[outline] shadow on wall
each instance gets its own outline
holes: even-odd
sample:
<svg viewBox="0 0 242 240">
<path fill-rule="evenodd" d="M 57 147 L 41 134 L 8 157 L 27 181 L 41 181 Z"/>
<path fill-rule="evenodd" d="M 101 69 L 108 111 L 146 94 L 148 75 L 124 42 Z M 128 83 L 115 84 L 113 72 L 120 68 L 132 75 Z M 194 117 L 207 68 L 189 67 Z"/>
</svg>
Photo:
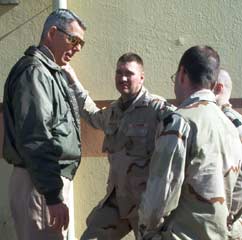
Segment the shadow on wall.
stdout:
<svg viewBox="0 0 242 240">
<path fill-rule="evenodd" d="M 9 179 L 11 172 L 12 166 L 6 163 L 6 161 L 2 158 L 3 128 L 2 104 L 0 102 L 0 177 L 1 175 L 0 184 L 0 235 L 0 239 L 9 240 L 14 240 L 16 239 L 15 232 L 13 225 L 13 223 L 10 212 L 9 206 L 8 189 Z"/>
<path fill-rule="evenodd" d="M 9 11 L 10 11 L 15 7 L 17 6 L 15 5 L 1 5 L 1 0 L 0 3 L 0 16 L 4 15 L 5 14 Z"/>
</svg>

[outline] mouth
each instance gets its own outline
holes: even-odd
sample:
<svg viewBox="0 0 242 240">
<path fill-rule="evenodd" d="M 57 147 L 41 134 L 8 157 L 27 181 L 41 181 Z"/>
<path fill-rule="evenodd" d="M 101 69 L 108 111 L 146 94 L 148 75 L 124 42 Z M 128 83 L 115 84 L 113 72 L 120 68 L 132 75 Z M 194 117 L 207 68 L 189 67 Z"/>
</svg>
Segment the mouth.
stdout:
<svg viewBox="0 0 242 240">
<path fill-rule="evenodd" d="M 73 55 L 71 55 L 67 53 L 66 53 L 64 57 L 65 61 L 69 61 L 68 62 L 71 60 L 72 56 Z"/>
<path fill-rule="evenodd" d="M 125 89 L 128 88 L 128 84 L 124 82 L 121 82 L 119 83 L 120 87 L 121 87 Z"/>
</svg>

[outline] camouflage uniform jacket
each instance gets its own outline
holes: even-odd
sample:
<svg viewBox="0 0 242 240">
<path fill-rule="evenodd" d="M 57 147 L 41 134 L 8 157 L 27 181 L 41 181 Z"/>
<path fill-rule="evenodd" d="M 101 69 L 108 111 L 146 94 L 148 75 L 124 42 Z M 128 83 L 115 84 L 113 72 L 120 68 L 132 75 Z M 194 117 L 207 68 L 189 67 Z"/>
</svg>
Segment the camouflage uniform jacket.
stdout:
<svg viewBox="0 0 242 240">
<path fill-rule="evenodd" d="M 77 98 L 81 109 L 80 113 L 83 118 L 95 128 L 99 128 L 103 130 L 105 135 L 103 146 L 103 152 L 107 152 L 110 166 L 107 190 L 107 194 L 101 204 L 108 198 L 115 188 L 116 198 L 121 217 L 133 216 L 133 214 L 137 214 L 137 206 L 140 202 L 141 194 L 145 188 L 147 179 L 150 160 L 154 148 L 156 128 L 164 111 L 171 111 L 172 107 L 162 98 L 158 96 L 152 95 L 143 87 L 136 98 L 128 108 L 124 111 L 120 108 L 121 98 L 113 102 L 110 107 L 101 110 L 97 108 L 93 101 L 88 97 L 83 103 L 82 90 L 75 88 Z"/>
<path fill-rule="evenodd" d="M 232 200 L 233 191 L 240 167 L 241 153 L 241 145 L 238 137 L 238 133 L 232 123 L 224 115 L 220 109 L 216 106 L 214 94 L 208 90 L 202 90 L 195 93 L 185 100 L 175 113 L 171 114 L 164 119 L 162 129 L 157 137 L 155 150 L 151 160 L 150 171 L 147 187 L 142 199 L 140 206 L 139 215 L 140 219 L 139 226 L 145 236 L 153 230 L 159 228 L 162 239 L 201 239 L 206 240 L 215 239 L 219 240 L 223 239 L 227 239 L 228 234 L 227 227 L 227 217 L 232 206 L 238 206 L 242 203 L 237 203 Z"/>
<path fill-rule="evenodd" d="M 239 133 L 239 136 L 242 143 L 242 117 L 238 112 L 233 109 L 231 104 L 226 104 L 222 106 L 222 110 L 224 113 L 232 122 L 237 129 Z M 242 218 L 241 213 L 242 215 L 242 210 L 241 208 L 240 214 L 235 215 L 234 218 L 234 223 L 232 226 L 230 234 L 230 239 L 240 239 L 240 236 L 242 239 Z M 242 192 L 241 188 L 239 188 L 237 189 L 241 191 L 237 191 L 239 192 L 234 191 L 234 195 L 233 198 L 241 198 L 242 195 L 241 190 Z M 237 183 L 238 187 L 242 185 L 242 171 L 241 169 L 240 174 Z M 231 212 L 233 215 L 237 213 L 232 211 L 234 210 L 233 209 L 231 209 Z"/>
</svg>

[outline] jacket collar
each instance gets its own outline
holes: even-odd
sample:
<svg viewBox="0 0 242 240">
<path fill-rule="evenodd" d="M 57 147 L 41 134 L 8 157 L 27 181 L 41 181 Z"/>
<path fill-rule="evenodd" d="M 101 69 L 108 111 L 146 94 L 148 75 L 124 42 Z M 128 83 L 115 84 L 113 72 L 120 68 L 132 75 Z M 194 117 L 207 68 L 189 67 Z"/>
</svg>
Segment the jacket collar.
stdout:
<svg viewBox="0 0 242 240">
<path fill-rule="evenodd" d="M 193 103 L 201 101 L 205 101 L 212 102 L 216 104 L 216 99 L 214 93 L 210 90 L 206 89 L 202 89 L 202 90 L 197 91 L 191 95 L 181 103 L 181 105 L 177 108 L 182 108 L 189 105 L 193 104 Z"/>
<path fill-rule="evenodd" d="M 42 62 L 50 68 L 56 71 L 61 71 L 61 67 L 54 62 L 54 57 L 50 50 L 46 47 L 46 46 L 42 45 L 38 47 L 34 46 L 30 46 L 25 52 L 25 55 L 34 56 L 36 57 Z"/>
</svg>

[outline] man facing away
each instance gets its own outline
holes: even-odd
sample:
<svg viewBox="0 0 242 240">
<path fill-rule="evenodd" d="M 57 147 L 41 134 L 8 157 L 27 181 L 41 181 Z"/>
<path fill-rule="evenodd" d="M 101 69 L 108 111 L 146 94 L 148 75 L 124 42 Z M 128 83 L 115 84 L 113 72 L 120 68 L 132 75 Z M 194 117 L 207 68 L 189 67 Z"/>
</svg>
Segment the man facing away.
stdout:
<svg viewBox="0 0 242 240">
<path fill-rule="evenodd" d="M 141 194 L 145 189 L 151 155 L 154 149 L 154 141 L 157 126 L 164 112 L 169 112 L 174 109 L 163 98 L 151 94 L 143 86 L 145 77 L 144 72 L 143 61 L 140 56 L 134 53 L 126 53 L 119 58 L 117 62 L 115 80 L 116 88 L 121 95 L 119 99 L 115 101 L 108 108 L 99 110 L 88 96 L 86 100 L 84 107 L 82 94 L 83 90 L 74 74 L 71 76 L 74 81 L 73 89 L 75 89 L 78 102 L 82 110 L 81 113 L 82 117 L 95 128 L 99 128 L 104 131 L 105 137 L 103 144 L 103 151 L 107 153 L 110 166 L 107 190 L 107 194 L 104 198 L 93 210 L 87 218 L 87 228 L 81 238 L 83 240 L 91 239 L 108 240 L 114 240 L 121 239 L 132 230 L 137 238 L 138 226 L 138 220 L 137 209 L 140 202 Z"/>
<path fill-rule="evenodd" d="M 175 77 L 175 83 L 174 90 L 179 106 L 176 112 L 165 117 L 163 121 L 163 126 L 156 140 L 156 147 L 151 159 L 150 172 L 146 190 L 142 198 L 139 211 L 140 220 L 139 221 L 140 239 L 177 239 L 188 240 L 192 239 L 215 240 L 228 239 L 227 218 L 231 209 L 236 205 L 235 213 L 241 206 L 241 197 L 239 202 L 234 202 L 233 194 L 241 164 L 241 144 L 236 129 L 216 104 L 216 98 L 212 91 L 218 76 L 219 68 L 219 55 L 209 46 L 196 46 L 187 50 L 181 58 Z"/>
<path fill-rule="evenodd" d="M 216 97 L 217 104 L 219 105 L 226 116 L 230 119 L 237 129 L 239 133 L 241 141 L 242 141 L 242 117 L 238 112 L 233 109 L 230 100 L 232 89 L 232 81 L 230 76 L 228 72 L 223 69 L 221 69 L 218 76 L 218 80 L 213 91 Z"/>
<path fill-rule="evenodd" d="M 79 128 L 79 115 L 76 111 L 77 103 L 71 97 L 65 76 L 62 72 L 61 67 L 69 63 L 73 56 L 80 51 L 84 44 L 84 33 L 86 28 L 79 18 L 69 10 L 59 9 L 50 14 L 45 22 L 39 46 L 32 46 L 27 49 L 24 56 L 14 65 L 5 84 L 3 105 L 5 132 L 3 154 L 5 159 L 14 166 L 9 186 L 11 211 L 14 219 L 18 240 L 59 240 L 64 239 L 64 231 L 68 226 L 69 219 L 68 206 L 68 194 L 70 183 L 74 176 L 80 161 L 81 154 Z"/>
<path fill-rule="evenodd" d="M 229 100 L 230 100 L 232 89 L 232 82 L 231 78 L 229 74 L 226 70 L 222 69 L 221 69 L 219 73 L 217 82 L 213 90 L 216 97 L 217 104 L 218 104 L 226 116 L 229 118 L 236 128 L 238 130 L 240 139 L 242 142 L 242 117 L 238 112 L 233 109 L 232 110 L 232 105 L 231 105 Z M 242 219 L 241 215 L 242 213 L 242 209 L 238 212 L 233 212 L 233 209 L 231 209 L 230 214 L 228 220 L 228 224 L 230 232 L 230 238 L 228 239 L 234 240 L 239 239 L 242 235 Z M 233 197 L 234 199 L 238 198 L 238 202 L 242 195 L 241 189 L 242 188 L 238 187 L 238 192 L 234 191 L 234 195 Z M 242 171 L 240 171 L 240 174 L 237 182 L 238 186 L 242 185 Z"/>
</svg>

